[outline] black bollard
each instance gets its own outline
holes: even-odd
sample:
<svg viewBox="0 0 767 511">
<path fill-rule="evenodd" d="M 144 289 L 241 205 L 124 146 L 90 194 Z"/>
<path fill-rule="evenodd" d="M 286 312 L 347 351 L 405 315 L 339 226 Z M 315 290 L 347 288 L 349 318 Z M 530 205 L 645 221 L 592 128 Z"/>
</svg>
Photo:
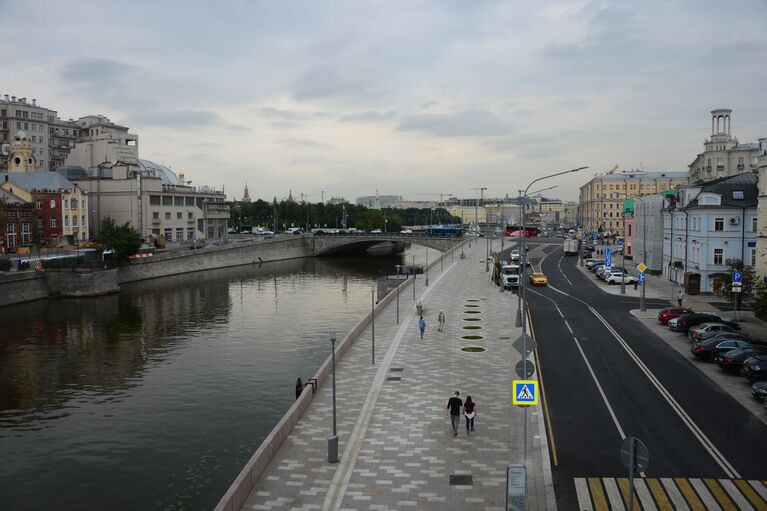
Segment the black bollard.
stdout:
<svg viewBox="0 0 767 511">
<path fill-rule="evenodd" d="M 299 377 L 296 382 L 295 391 L 296 399 L 297 399 L 301 396 L 304 386 L 300 377 Z"/>
</svg>

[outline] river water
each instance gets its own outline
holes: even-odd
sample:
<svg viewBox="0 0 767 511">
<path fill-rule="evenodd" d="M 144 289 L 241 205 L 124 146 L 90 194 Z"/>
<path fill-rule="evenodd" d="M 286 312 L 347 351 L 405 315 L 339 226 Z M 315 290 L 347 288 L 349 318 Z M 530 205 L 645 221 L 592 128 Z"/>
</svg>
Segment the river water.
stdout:
<svg viewBox="0 0 767 511">
<path fill-rule="evenodd" d="M 330 353 L 329 328 L 336 328 L 340 340 L 370 308 L 370 291 L 376 269 L 425 260 L 425 249 L 413 247 L 400 256 L 305 259 L 203 272 L 127 285 L 118 295 L 88 299 L 33 302 L 1 309 L 0 360 L 0 510 L 159 509 L 211 510 L 250 456 L 294 400 L 296 378 L 308 379 Z"/>
</svg>

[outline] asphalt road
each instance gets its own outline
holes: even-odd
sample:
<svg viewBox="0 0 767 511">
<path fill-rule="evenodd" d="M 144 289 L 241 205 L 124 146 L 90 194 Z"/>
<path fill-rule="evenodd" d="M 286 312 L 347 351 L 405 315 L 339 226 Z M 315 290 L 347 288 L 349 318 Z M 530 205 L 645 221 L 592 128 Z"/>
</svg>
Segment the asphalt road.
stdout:
<svg viewBox="0 0 767 511">
<path fill-rule="evenodd" d="M 560 239 L 525 240 L 530 247 L 530 259 L 535 269 L 541 269 L 549 278 L 549 287 L 526 288 L 533 333 L 539 344 L 538 355 L 547 404 L 552 462 L 557 499 L 562 509 L 578 509 L 573 479 L 577 477 L 627 477 L 627 471 L 620 462 L 619 449 L 623 438 L 635 435 L 647 445 L 650 455 L 646 477 L 683 477 L 767 479 L 767 427 L 679 354 L 627 312 L 640 307 L 636 299 L 605 293 L 575 267 L 577 257 L 564 257 Z M 668 301 L 648 300 L 648 308 L 666 306 Z"/>
</svg>

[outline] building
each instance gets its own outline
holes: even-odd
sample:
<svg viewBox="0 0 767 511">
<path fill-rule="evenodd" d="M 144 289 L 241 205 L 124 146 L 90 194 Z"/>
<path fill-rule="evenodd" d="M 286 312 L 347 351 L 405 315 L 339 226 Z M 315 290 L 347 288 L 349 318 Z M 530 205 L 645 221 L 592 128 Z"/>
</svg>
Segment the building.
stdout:
<svg viewBox="0 0 767 511">
<path fill-rule="evenodd" d="M 757 220 L 758 176 L 751 172 L 734 175 L 678 188 L 675 196 L 668 199 L 669 207 L 663 214 L 664 229 L 663 236 L 663 274 L 675 283 L 686 285 L 688 294 L 694 294 L 699 286 L 700 292 L 711 292 L 717 279 L 731 272 L 728 262 L 739 258 L 748 266 L 755 267 L 757 262 Z"/>
<path fill-rule="evenodd" d="M 342 197 L 331 197 L 326 203 L 326 204 L 331 205 L 336 205 L 349 204 L 349 201 Z"/>
<path fill-rule="evenodd" d="M 758 277 L 767 284 L 767 140 L 760 138 L 761 150 L 760 155 L 758 158 L 758 185 L 759 189 L 757 211 L 758 216 L 757 225 L 757 257 L 755 269 Z"/>
<path fill-rule="evenodd" d="M 248 189 L 247 182 L 246 182 L 244 190 L 244 193 L 241 202 L 246 203 L 250 203 L 251 201 L 251 199 L 249 195 L 249 191 Z"/>
<path fill-rule="evenodd" d="M 755 143 L 740 144 L 731 134 L 731 109 L 717 109 L 712 111 L 711 138 L 704 141 L 704 152 L 697 155 L 695 159 L 689 164 L 689 177 L 691 183 L 707 181 L 746 172 L 756 171 L 757 165 L 756 159 L 760 153 L 760 143 Z M 760 139 L 759 142 L 763 143 L 766 139 Z"/>
<path fill-rule="evenodd" d="M 667 204 L 666 197 L 661 194 L 656 195 L 637 197 L 633 198 L 634 206 L 634 213 L 633 222 L 634 228 L 632 248 L 636 263 L 643 262 L 648 268 L 647 273 L 661 274 L 663 266 L 663 212 Z"/>
<path fill-rule="evenodd" d="M 9 190 L 0 187 L 0 254 L 6 254 L 16 252 L 20 246 L 30 245 L 37 236 L 34 203 L 25 200 Z"/>
<path fill-rule="evenodd" d="M 90 115 L 81 118 L 76 121 L 79 131 L 78 139 L 69 152 L 65 160 L 65 165 L 78 166 L 89 169 L 101 164 L 114 164 L 118 162 L 132 163 L 139 158 L 138 135 L 128 133 L 129 128 L 114 123 L 104 116 L 100 115 Z"/>
<path fill-rule="evenodd" d="M 688 180 L 687 172 L 680 171 L 658 172 L 634 171 L 611 174 L 598 175 L 580 188 L 578 212 L 578 224 L 589 231 L 606 231 L 623 236 L 622 212 L 624 208 L 624 200 L 639 196 L 652 195 L 687 184 Z"/>
<path fill-rule="evenodd" d="M 357 205 L 361 205 L 371 209 L 394 208 L 399 208 L 398 204 L 403 201 L 402 195 L 379 195 L 377 194 L 372 196 L 365 196 L 357 197 L 355 201 Z"/>
</svg>

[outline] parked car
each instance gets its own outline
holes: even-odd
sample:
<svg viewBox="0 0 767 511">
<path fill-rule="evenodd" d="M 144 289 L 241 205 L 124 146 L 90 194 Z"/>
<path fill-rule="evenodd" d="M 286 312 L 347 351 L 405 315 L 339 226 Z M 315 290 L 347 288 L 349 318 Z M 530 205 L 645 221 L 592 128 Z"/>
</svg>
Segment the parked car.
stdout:
<svg viewBox="0 0 767 511">
<path fill-rule="evenodd" d="M 746 334 L 739 332 L 719 330 L 712 331 L 693 335 L 692 342 L 701 342 L 705 340 L 716 338 L 725 339 L 731 339 L 742 340 L 754 344 L 760 344 L 753 340 Z"/>
<path fill-rule="evenodd" d="M 414 232 L 410 229 L 403 229 L 399 232 L 402 234 L 411 234 Z"/>
<path fill-rule="evenodd" d="M 612 272 L 604 279 L 609 285 L 616 284 L 620 284 L 621 282 L 625 282 L 625 284 L 633 284 L 638 279 L 634 276 L 633 276 L 627 272 L 619 272 Z"/>
<path fill-rule="evenodd" d="M 720 353 L 713 359 L 723 370 L 731 372 L 738 372 L 747 358 L 763 353 L 767 353 L 764 350 L 754 346 L 750 346 L 746 348 L 729 351 L 725 353 Z"/>
<path fill-rule="evenodd" d="M 704 360 L 712 360 L 718 355 L 734 350 L 750 347 L 750 344 L 746 342 L 737 340 L 727 340 L 713 339 L 699 343 L 692 343 L 690 350 L 695 356 Z"/>
<path fill-rule="evenodd" d="M 716 322 L 725 324 L 739 330 L 739 326 L 732 319 L 713 313 L 707 313 L 693 312 L 681 315 L 676 323 L 676 328 L 671 328 L 677 331 L 681 331 L 686 333 L 689 328 L 708 322 Z"/>
<path fill-rule="evenodd" d="M 604 264 L 604 259 L 590 259 L 585 262 L 587 268 L 591 270 L 594 266 L 598 266 L 599 265 Z"/>
<path fill-rule="evenodd" d="M 767 379 L 767 353 L 755 355 L 745 360 L 741 369 L 740 374 L 745 377 L 751 380 Z"/>
<path fill-rule="evenodd" d="M 703 323 L 692 328 L 688 329 L 687 336 L 691 339 L 696 335 L 714 331 L 735 332 L 735 329 L 729 326 L 722 323 L 716 322 L 711 322 L 709 323 Z"/>
<path fill-rule="evenodd" d="M 625 268 L 613 266 L 609 268 L 604 267 L 600 268 L 596 273 L 598 278 L 606 281 L 608 277 L 611 273 L 618 273 L 619 277 L 621 272 L 626 272 Z"/>
<path fill-rule="evenodd" d="M 752 395 L 756 398 L 764 401 L 767 397 L 767 380 L 763 380 L 765 381 L 760 381 L 753 384 L 751 388 L 752 390 Z"/>
<path fill-rule="evenodd" d="M 658 315 L 658 319 L 661 324 L 667 324 L 669 320 L 679 317 L 682 314 L 693 312 L 693 310 L 685 307 L 671 307 L 661 310 Z"/>
<path fill-rule="evenodd" d="M 546 275 L 540 272 L 533 272 L 530 276 L 530 283 L 534 285 L 541 285 L 545 286 L 549 283 Z"/>
<path fill-rule="evenodd" d="M 669 328 L 674 331 L 677 331 L 677 327 L 679 319 L 679 317 L 674 317 L 676 318 L 672 318 L 666 323 Z"/>
<path fill-rule="evenodd" d="M 374 229 L 370 231 L 372 235 L 373 234 L 381 234 L 382 232 L 382 230 L 380 229 Z"/>
</svg>

